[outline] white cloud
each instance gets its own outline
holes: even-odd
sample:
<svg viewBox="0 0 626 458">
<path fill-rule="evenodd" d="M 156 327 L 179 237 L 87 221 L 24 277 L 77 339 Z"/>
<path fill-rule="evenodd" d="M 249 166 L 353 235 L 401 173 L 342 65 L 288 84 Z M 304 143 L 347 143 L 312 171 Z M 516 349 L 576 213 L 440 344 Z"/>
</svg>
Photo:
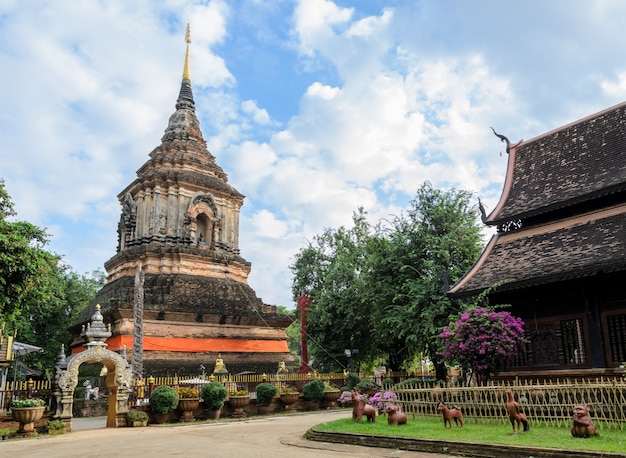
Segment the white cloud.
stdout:
<svg viewBox="0 0 626 458">
<path fill-rule="evenodd" d="M 259 108 L 256 101 L 252 100 L 245 100 L 241 105 L 243 112 L 251 116 L 255 123 L 262 125 L 269 125 L 273 124 L 271 119 L 266 109 Z"/>
<path fill-rule="evenodd" d="M 622 71 L 617 74 L 615 78 L 602 80 L 600 83 L 601 88 L 605 93 L 611 97 L 617 98 L 626 99 L 626 71 Z"/>
<path fill-rule="evenodd" d="M 619 18 L 626 12 L 623 2 L 607 0 L 590 8 L 584 1 L 571 0 L 567 8 L 535 0 L 505 6 L 486 1 L 393 2 L 393 7 L 377 9 L 376 3 L 309 0 L 290 2 L 198 1 L 194 0 L 82 2 L 46 0 L 39 2 L 3 2 L 0 6 L 0 99 L 1 173 L 16 204 L 19 217 L 50 228 L 54 249 L 66 254 L 68 262 L 81 272 L 100 267 L 115 252 L 119 206 L 115 195 L 135 178 L 135 173 L 160 141 L 178 94 L 184 56 L 184 25 L 191 22 L 191 74 L 197 112 L 208 147 L 229 176 L 230 183 L 246 195 L 240 226 L 242 255 L 253 263 L 250 283 L 268 302 L 291 305 L 288 266 L 294 253 L 323 228 L 351 224 L 352 211 L 363 205 L 372 221 L 400 213 L 423 181 L 474 191 L 490 209 L 498 201 L 506 168 L 504 146 L 490 131 L 491 126 L 515 143 L 619 102 L 626 97 L 626 73 L 618 58 L 625 49 Z"/>
</svg>

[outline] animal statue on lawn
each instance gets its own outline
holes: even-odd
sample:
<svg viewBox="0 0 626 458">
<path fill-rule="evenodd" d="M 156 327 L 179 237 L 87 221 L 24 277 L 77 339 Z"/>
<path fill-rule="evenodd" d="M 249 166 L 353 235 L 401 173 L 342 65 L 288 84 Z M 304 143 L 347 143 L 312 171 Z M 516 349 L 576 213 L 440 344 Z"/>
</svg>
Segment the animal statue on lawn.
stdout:
<svg viewBox="0 0 626 458">
<path fill-rule="evenodd" d="M 438 407 L 438 411 L 442 412 L 444 424 L 444 429 L 448 423 L 451 429 L 452 427 L 452 420 L 453 418 L 457 427 L 463 427 L 463 422 L 461 410 L 459 406 L 453 406 L 450 410 L 442 401 Z"/>
<path fill-rule="evenodd" d="M 365 415 L 368 421 L 375 423 L 376 419 L 376 409 L 372 405 L 366 404 L 360 395 L 354 390 L 352 394 L 353 410 L 352 417 L 353 421 L 361 422 L 362 417 Z"/>
<path fill-rule="evenodd" d="M 388 425 L 403 425 L 407 424 L 407 415 L 401 412 L 399 406 L 388 405 L 386 408 L 386 411 L 388 415 Z"/>
<path fill-rule="evenodd" d="M 91 383 L 88 379 L 82 384 L 85 388 L 84 393 L 84 399 L 87 400 L 93 399 L 96 400 L 98 399 L 99 391 L 99 387 L 93 387 L 92 389 Z"/>
<path fill-rule="evenodd" d="M 506 404 L 506 409 L 508 413 L 509 419 L 512 426 L 512 434 L 518 433 L 523 424 L 523 431 L 525 432 L 529 431 L 529 423 L 526 415 L 520 412 L 519 406 L 518 402 L 515 401 L 511 390 L 507 390 L 506 393 L 508 398 Z"/>
<path fill-rule="evenodd" d="M 596 428 L 592 423 L 589 414 L 590 406 L 575 406 L 574 409 L 573 425 L 570 431 L 573 437 L 589 437 L 598 435 L 598 432 Z"/>
</svg>

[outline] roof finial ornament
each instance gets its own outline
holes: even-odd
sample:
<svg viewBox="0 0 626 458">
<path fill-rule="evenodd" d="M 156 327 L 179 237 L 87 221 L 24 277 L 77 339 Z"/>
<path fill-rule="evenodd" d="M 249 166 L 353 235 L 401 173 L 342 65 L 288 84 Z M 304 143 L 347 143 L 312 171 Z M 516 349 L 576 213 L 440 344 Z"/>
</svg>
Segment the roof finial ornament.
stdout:
<svg viewBox="0 0 626 458">
<path fill-rule="evenodd" d="M 189 55 L 189 44 L 191 43 L 190 32 L 190 25 L 189 21 L 188 21 L 186 29 L 185 39 L 186 45 L 186 53 L 183 74 L 183 80 L 190 80 Z"/>
<path fill-rule="evenodd" d="M 484 225 L 488 224 L 487 221 L 487 217 L 485 209 L 483 204 L 480 199 L 481 198 L 478 198 L 478 202 L 479 208 L 481 215 L 481 219 Z"/>
<path fill-rule="evenodd" d="M 506 142 L 506 153 L 509 154 L 510 152 L 510 147 L 511 147 L 509 139 L 506 136 L 498 134 L 493 128 L 492 126 L 491 128 L 494 133 L 502 142 Z"/>
</svg>

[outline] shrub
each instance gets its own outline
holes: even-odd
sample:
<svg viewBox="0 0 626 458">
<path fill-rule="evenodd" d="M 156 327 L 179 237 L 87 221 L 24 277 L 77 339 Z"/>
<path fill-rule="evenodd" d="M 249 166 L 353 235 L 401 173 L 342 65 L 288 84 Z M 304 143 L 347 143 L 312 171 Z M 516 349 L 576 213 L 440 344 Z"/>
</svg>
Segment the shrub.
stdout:
<svg viewBox="0 0 626 458">
<path fill-rule="evenodd" d="M 148 421 L 149 418 L 147 413 L 141 410 L 131 410 L 126 413 L 126 418 L 128 422 L 143 422 Z"/>
<path fill-rule="evenodd" d="M 54 431 L 62 430 L 66 427 L 62 420 L 57 419 L 55 420 L 49 420 L 47 423 L 47 429 L 50 430 L 56 430 Z"/>
<path fill-rule="evenodd" d="M 155 388 L 151 394 L 149 400 L 150 404 L 150 408 L 153 412 L 163 414 L 168 413 L 177 407 L 179 400 L 179 396 L 176 390 L 169 386 L 160 386 Z"/>
<path fill-rule="evenodd" d="M 303 386 L 303 394 L 305 401 L 310 402 L 319 402 L 323 396 L 324 390 L 324 383 L 320 380 L 313 380 Z"/>
<path fill-rule="evenodd" d="M 353 373 L 349 373 L 348 376 L 348 383 L 347 387 L 349 391 L 353 390 L 358 384 L 361 380 L 359 376 L 357 374 Z"/>
<path fill-rule="evenodd" d="M 346 389 L 342 389 L 341 394 L 337 400 L 337 402 L 341 403 L 342 404 L 346 404 L 350 402 L 352 402 L 353 398 L 352 397 L 352 392 Z"/>
<path fill-rule="evenodd" d="M 409 378 L 396 384 L 395 387 L 397 389 L 410 389 L 423 388 L 423 382 L 421 379 L 413 378 Z"/>
<path fill-rule="evenodd" d="M 392 405 L 396 405 L 397 399 L 397 394 L 391 391 L 380 392 L 380 391 L 375 394 L 369 398 L 369 403 L 374 406 L 380 410 L 386 409 L 387 406 Z"/>
<path fill-rule="evenodd" d="M 373 381 L 368 379 L 364 379 L 359 382 L 356 387 L 359 392 L 364 393 L 368 391 L 374 390 L 378 390 L 378 385 L 374 382 Z"/>
<path fill-rule="evenodd" d="M 273 399 L 278 392 L 278 388 L 274 385 L 269 383 L 262 383 L 256 386 L 256 398 L 258 406 L 269 406 L 272 402 Z"/>
<path fill-rule="evenodd" d="M 495 372 L 501 360 L 513 357 L 520 351 L 524 343 L 524 322 L 519 318 L 514 317 L 507 311 L 498 311 L 485 307 L 470 307 L 460 314 L 457 320 L 444 327 L 440 335 L 441 349 L 441 355 L 446 362 L 459 364 L 464 370 L 488 377 L 491 372 Z"/>
<path fill-rule="evenodd" d="M 210 410 L 220 410 L 224 405 L 224 401 L 228 394 L 227 390 L 221 383 L 217 382 L 210 382 L 203 385 L 201 391 L 201 397 L 206 407 Z"/>
</svg>

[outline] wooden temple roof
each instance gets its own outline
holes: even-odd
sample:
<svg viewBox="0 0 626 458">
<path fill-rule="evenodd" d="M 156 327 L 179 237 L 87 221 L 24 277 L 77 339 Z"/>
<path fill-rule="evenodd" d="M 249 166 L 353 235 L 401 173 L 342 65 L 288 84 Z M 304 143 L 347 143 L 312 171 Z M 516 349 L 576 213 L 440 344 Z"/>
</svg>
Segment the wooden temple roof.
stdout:
<svg viewBox="0 0 626 458">
<path fill-rule="evenodd" d="M 593 200 L 600 196 L 626 190 L 626 102 L 512 147 L 510 151 L 507 174 L 502 195 L 498 204 L 487 218 L 487 224 L 498 224 L 515 219 L 522 219 Z"/>
<path fill-rule="evenodd" d="M 473 296 L 501 282 L 500 291 L 520 288 L 595 275 L 603 272 L 626 271 L 626 102 L 511 147 L 507 174 L 502 195 L 496 207 L 486 218 L 485 223 L 499 226 L 498 234 L 494 235 L 476 263 L 448 292 L 451 297 Z"/>
<path fill-rule="evenodd" d="M 626 270 L 626 203 L 614 207 L 535 227 L 529 230 L 508 232 L 494 235 L 477 262 L 467 274 L 457 282 L 449 292 L 450 296 L 457 297 L 475 295 L 501 281 L 505 282 L 498 290 L 513 289 L 594 275 L 600 273 Z"/>
</svg>

